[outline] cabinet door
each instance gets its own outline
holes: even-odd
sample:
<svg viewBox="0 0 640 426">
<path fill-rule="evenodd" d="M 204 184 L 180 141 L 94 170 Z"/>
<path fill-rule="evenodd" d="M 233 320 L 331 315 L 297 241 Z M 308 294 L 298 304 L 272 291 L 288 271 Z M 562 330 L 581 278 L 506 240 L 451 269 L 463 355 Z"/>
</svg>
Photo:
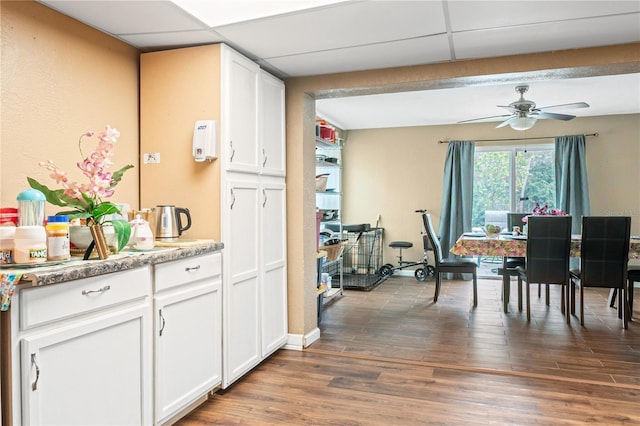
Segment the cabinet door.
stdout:
<svg viewBox="0 0 640 426">
<path fill-rule="evenodd" d="M 259 214 L 258 210 L 259 196 L 258 182 L 228 181 L 227 205 L 228 213 L 227 233 L 225 241 L 225 253 L 223 257 L 224 284 L 223 327 L 224 336 L 223 351 L 223 387 L 227 386 L 260 362 L 260 347 L 259 322 L 260 312 L 258 286 L 259 257 L 258 259 Z"/>
<path fill-rule="evenodd" d="M 251 173 L 260 173 L 260 162 L 258 154 L 258 109 L 257 94 L 259 66 L 228 47 L 222 49 L 222 109 L 221 113 L 222 121 L 221 137 L 223 146 L 223 157 L 226 170 Z"/>
<path fill-rule="evenodd" d="M 221 383 L 221 359 L 222 351 L 221 330 L 221 281 L 219 275 L 217 278 L 204 280 L 177 292 L 171 292 L 166 295 L 156 296 L 155 301 L 156 324 L 155 331 L 155 354 L 156 358 L 155 373 L 155 396 L 156 424 L 162 423 Z"/>
<path fill-rule="evenodd" d="M 261 320 L 262 338 L 262 356 L 265 357 L 286 343 L 288 331 L 287 313 L 286 234 L 286 187 L 284 183 L 262 183 L 262 206 L 261 210 L 262 234 L 261 242 L 262 248 L 262 277 L 261 294 L 262 316 Z"/>
<path fill-rule="evenodd" d="M 150 424 L 152 420 L 151 378 L 152 370 L 150 305 L 146 300 L 144 304 L 122 309 L 84 320 L 73 322 L 55 329 L 26 337 L 21 342 L 22 424 L 37 425 L 81 425 Z"/>
<path fill-rule="evenodd" d="M 259 135 L 261 151 L 262 175 L 281 176 L 285 176 L 286 162 L 285 135 L 285 87 L 283 82 L 260 69 L 259 84 Z"/>
</svg>

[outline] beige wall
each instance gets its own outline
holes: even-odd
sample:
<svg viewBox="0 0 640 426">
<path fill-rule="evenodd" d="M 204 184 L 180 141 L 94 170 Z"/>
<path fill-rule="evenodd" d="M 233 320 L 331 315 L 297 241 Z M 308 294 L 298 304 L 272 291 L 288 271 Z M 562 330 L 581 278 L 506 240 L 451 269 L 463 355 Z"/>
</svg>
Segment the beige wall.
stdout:
<svg viewBox="0 0 640 426">
<path fill-rule="evenodd" d="M 289 327 L 291 333 L 308 333 L 316 327 L 315 286 L 315 202 L 313 195 L 315 169 L 313 115 L 315 108 L 314 99 L 321 98 L 424 89 L 484 84 L 492 82 L 517 82 L 539 79 L 559 79 L 571 77 L 634 72 L 640 71 L 640 43 L 618 46 L 454 62 L 399 68 L 286 79 L 287 99 L 287 161 L 288 237 Z M 443 137 L 450 138 L 462 138 L 467 136 L 463 126 L 452 126 Z M 429 208 L 429 204 L 438 202 L 425 195 L 424 201 L 418 205 L 412 204 L 409 209 L 422 207 Z M 445 147 L 441 145 L 436 148 L 441 170 Z M 378 212 L 373 208 L 366 212 L 369 221 L 373 221 Z M 638 130 L 630 133 L 631 144 L 638 143 Z M 629 170 L 629 175 L 633 175 L 632 184 L 638 185 L 637 172 Z M 535 132 L 546 130 L 546 123 L 538 123 L 535 128 Z M 593 209 L 602 209 L 603 201 L 596 201 Z M 628 157 L 636 161 L 640 160 L 637 151 Z M 638 211 L 639 205 L 637 199 L 631 208 Z M 364 194 L 367 200 L 376 195 L 369 192 Z M 443 179 L 435 170 L 434 179 Z M 603 190 L 594 187 L 591 192 Z M 347 221 L 351 213 L 345 212 Z M 381 156 L 389 156 L 386 151 Z M 434 209 L 439 211 L 438 204 Z"/>
<path fill-rule="evenodd" d="M 640 173 L 636 164 L 640 154 L 640 116 L 634 114 L 575 119 L 567 123 L 550 120 L 540 121 L 531 130 L 520 132 L 507 128 L 495 129 L 495 123 L 360 130 L 351 130 L 344 148 L 344 223 L 375 223 L 377 214 L 381 215 L 381 225 L 384 229 L 384 262 L 396 264 L 398 251 L 388 247 L 389 242 L 399 240 L 410 241 L 415 245 L 411 250 L 403 250 L 403 260 L 416 260 L 422 257 L 421 220 L 414 210 L 424 208 L 431 212 L 437 228 L 441 211 L 443 171 L 447 145 L 438 143 L 439 140 L 463 140 L 509 138 L 598 133 L 598 137 L 587 137 L 587 162 L 592 210 L 593 215 L 632 215 L 632 234 L 640 234 L 640 192 L 634 189 L 640 184 Z M 504 146 L 554 142 L 552 138 L 532 141 L 510 142 L 479 142 L 476 146 Z"/>
<path fill-rule="evenodd" d="M 220 240 L 220 161 L 204 162 L 195 162 L 192 152 L 193 128 L 197 120 L 214 120 L 220 123 L 220 45 L 211 45 L 192 48 L 178 49 L 143 54 L 140 59 L 141 77 L 140 89 L 141 97 L 140 115 L 141 137 L 140 153 L 160 153 L 160 164 L 141 164 L 141 202 L 143 206 L 152 207 L 161 204 L 171 204 L 189 209 L 192 219 L 192 227 L 182 234 L 182 238 L 206 238 Z"/>
<path fill-rule="evenodd" d="M 69 174 L 70 179 L 85 182 L 75 164 L 82 159 L 78 150 L 78 137 L 88 130 L 101 131 L 108 124 L 120 131 L 121 135 L 115 148 L 113 171 L 129 163 L 137 167 L 126 172 L 112 200 L 116 202 L 126 202 L 137 208 L 139 195 L 138 162 L 139 137 L 138 118 L 138 53 L 136 49 L 32 1 L 11 2 L 1 1 L 1 49 L 0 185 L 0 206 L 17 208 L 16 197 L 20 191 L 29 187 L 25 177 L 30 176 L 53 188 L 58 188 L 37 162 L 51 159 Z M 59 208 L 47 204 L 47 214 L 54 214 Z M 85 156 L 95 145 L 90 143 L 84 146 Z"/>
</svg>

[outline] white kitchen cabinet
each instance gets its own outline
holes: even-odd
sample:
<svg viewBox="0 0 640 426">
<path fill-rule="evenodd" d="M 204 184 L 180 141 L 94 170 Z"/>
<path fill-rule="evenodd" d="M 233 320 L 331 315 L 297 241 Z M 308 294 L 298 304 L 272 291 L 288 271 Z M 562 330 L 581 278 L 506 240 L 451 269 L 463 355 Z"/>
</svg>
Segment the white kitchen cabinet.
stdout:
<svg viewBox="0 0 640 426">
<path fill-rule="evenodd" d="M 254 69 L 246 63 L 247 59 L 224 45 L 222 51 L 222 126 L 220 130 L 223 149 L 221 173 L 221 238 L 225 245 L 223 288 L 223 389 L 228 386 L 257 365 L 269 355 L 286 343 L 288 333 L 287 312 L 286 239 L 286 187 L 284 177 L 286 173 L 284 107 L 284 84 L 279 80 L 256 67 L 256 92 L 251 89 L 254 80 L 249 71 Z M 238 147 L 238 138 L 233 136 L 239 133 L 234 127 L 258 130 L 253 147 Z M 253 153 L 257 153 L 257 163 L 251 162 Z M 252 140 L 248 135 L 243 141 Z"/>
<path fill-rule="evenodd" d="M 285 344 L 288 336 L 287 297 L 287 279 L 286 262 L 287 252 L 286 241 L 283 237 L 286 233 L 286 186 L 281 181 L 262 182 L 261 227 L 262 280 L 261 293 L 262 321 L 261 320 L 262 358 L 266 357 Z"/>
<path fill-rule="evenodd" d="M 258 142 L 262 157 L 262 161 L 260 171 L 261 175 L 267 175 L 284 177 L 286 173 L 285 116 L 285 87 L 282 81 L 272 76 L 263 70 L 260 70 L 259 77 L 258 95 L 259 105 L 259 131 Z"/>
<path fill-rule="evenodd" d="M 224 46 L 221 50 L 222 65 L 221 106 L 221 117 L 222 121 L 221 136 L 224 146 L 224 164 L 227 171 L 258 173 L 260 169 L 260 163 L 258 149 L 258 84 L 259 66 L 231 49 Z"/>
<path fill-rule="evenodd" d="M 259 212 L 259 186 L 257 181 L 235 180 L 227 182 L 227 189 L 225 193 L 229 196 L 226 204 L 227 212 L 225 220 L 229 244 L 225 244 L 226 251 L 225 262 L 225 275 L 223 317 L 224 343 L 223 368 L 223 387 L 228 386 L 260 362 L 261 358 L 260 345 L 260 321 L 261 315 L 259 301 Z"/>
<path fill-rule="evenodd" d="M 148 267 L 131 270 L 39 288 L 24 288 L 15 294 L 12 301 L 13 413 L 13 424 L 46 425 L 58 424 L 81 425 L 152 424 L 152 368 L 151 275 Z"/>
<path fill-rule="evenodd" d="M 154 331 L 155 361 L 155 424 L 162 424 L 183 413 L 193 403 L 221 384 L 222 354 L 221 253 L 214 253 L 161 264 L 155 266 L 155 283 L 154 301 L 155 323 Z"/>
<path fill-rule="evenodd" d="M 284 121 L 285 108 L 284 83 L 268 73 L 260 69 L 258 65 L 224 45 L 221 50 L 222 66 L 221 107 L 221 139 L 224 146 L 223 161 L 227 172 L 240 172 L 284 177 L 286 168 L 285 130 Z"/>
<path fill-rule="evenodd" d="M 265 182 L 246 178 L 228 182 L 229 203 L 228 227 L 233 243 L 228 245 L 228 280 L 224 294 L 224 319 L 225 341 L 224 350 L 225 370 L 223 387 L 232 383 L 276 350 L 285 344 L 288 337 L 287 308 L 286 243 L 284 238 L 286 226 L 286 185 L 277 179 Z"/>
</svg>

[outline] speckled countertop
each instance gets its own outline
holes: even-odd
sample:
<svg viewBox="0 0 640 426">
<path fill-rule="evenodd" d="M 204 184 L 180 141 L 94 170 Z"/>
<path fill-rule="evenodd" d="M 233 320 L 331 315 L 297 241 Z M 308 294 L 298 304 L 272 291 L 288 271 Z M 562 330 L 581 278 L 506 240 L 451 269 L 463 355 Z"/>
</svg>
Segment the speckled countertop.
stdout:
<svg viewBox="0 0 640 426">
<path fill-rule="evenodd" d="M 218 251 L 224 247 L 223 243 L 210 240 L 202 240 L 200 244 L 191 244 L 187 247 L 157 247 L 148 251 L 129 251 L 125 250 L 104 260 L 83 260 L 74 257 L 70 261 L 50 266 L 34 267 L 27 267 L 3 268 L 0 272 L 5 273 L 15 273 L 23 275 L 19 284 L 30 284 L 34 286 L 40 286 L 53 284 L 127 270 L 151 264 L 158 264 Z"/>
</svg>

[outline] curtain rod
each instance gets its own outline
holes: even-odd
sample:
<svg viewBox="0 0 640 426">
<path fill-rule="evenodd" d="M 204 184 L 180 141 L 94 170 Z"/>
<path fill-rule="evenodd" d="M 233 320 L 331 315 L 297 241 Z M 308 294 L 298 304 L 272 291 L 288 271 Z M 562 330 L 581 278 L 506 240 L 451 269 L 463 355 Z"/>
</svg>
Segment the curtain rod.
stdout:
<svg viewBox="0 0 640 426">
<path fill-rule="evenodd" d="M 556 136 L 544 136 L 540 137 L 536 137 L 518 138 L 509 138 L 497 139 L 493 139 L 473 140 L 476 142 L 484 142 L 507 141 L 514 141 L 529 140 L 544 139 L 548 139 L 558 137 Z M 596 137 L 600 135 L 596 132 L 597 133 L 588 134 L 584 134 L 585 137 L 591 136 Z M 452 141 L 443 140 L 440 140 L 439 143 L 448 143 Z"/>
</svg>

